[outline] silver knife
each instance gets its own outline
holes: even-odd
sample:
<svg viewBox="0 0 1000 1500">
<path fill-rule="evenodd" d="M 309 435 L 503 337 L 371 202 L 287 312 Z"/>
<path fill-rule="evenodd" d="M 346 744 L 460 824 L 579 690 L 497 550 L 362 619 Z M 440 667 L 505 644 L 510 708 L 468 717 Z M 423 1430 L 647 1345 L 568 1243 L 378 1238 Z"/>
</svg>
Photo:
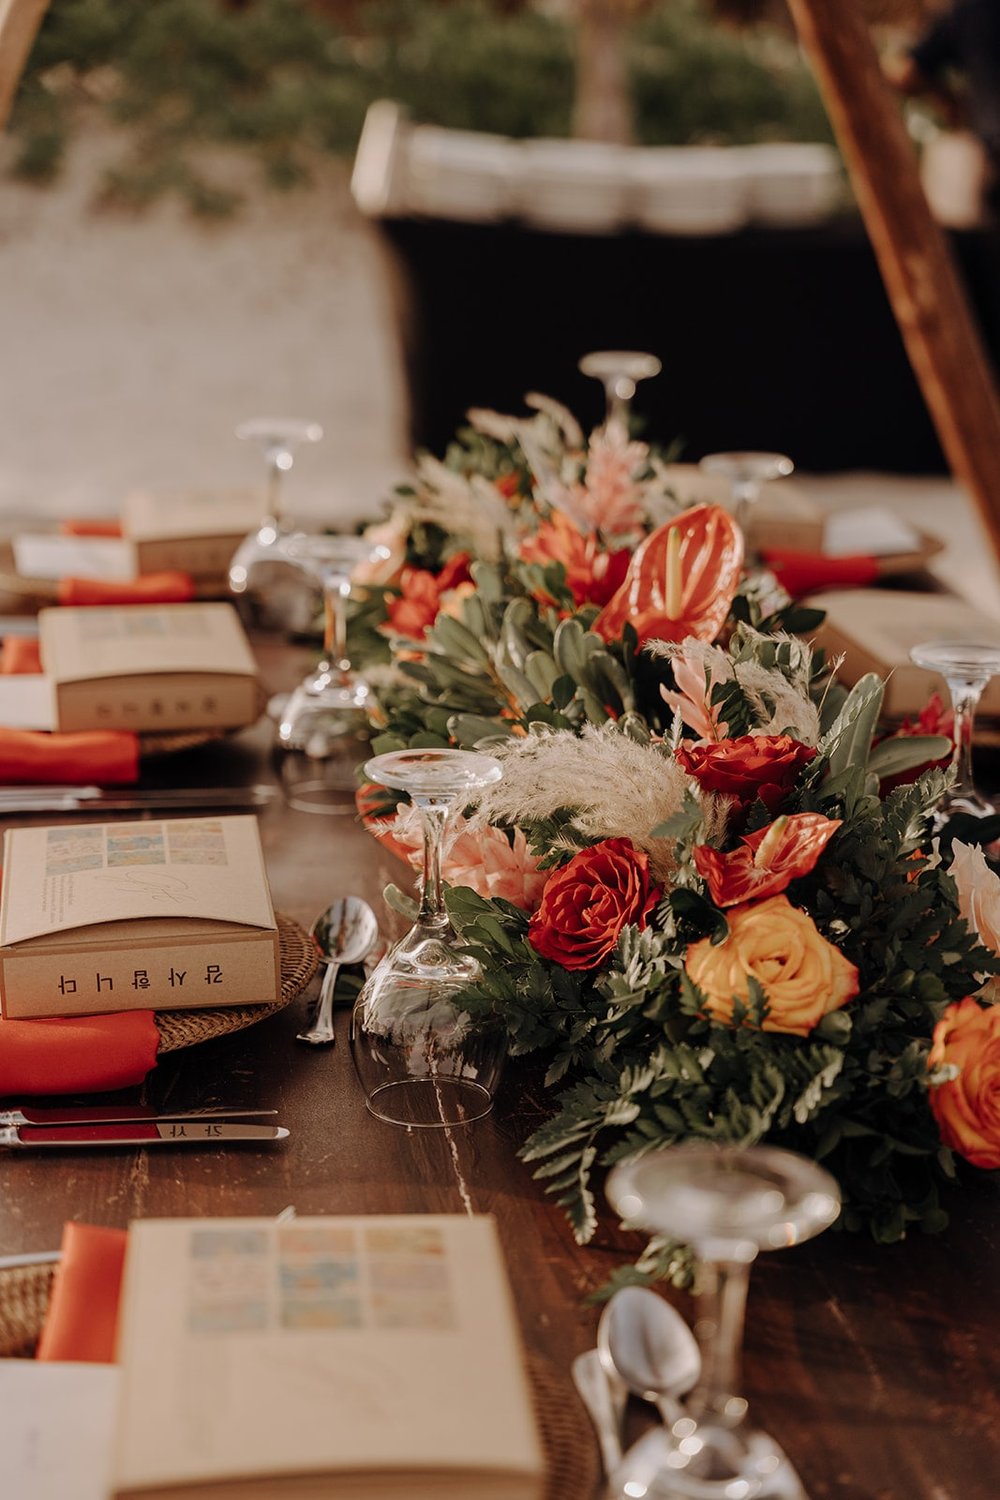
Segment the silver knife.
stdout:
<svg viewBox="0 0 1000 1500">
<path fill-rule="evenodd" d="M 163 810 L 204 808 L 210 810 L 222 807 L 248 807 L 265 805 L 280 795 L 277 787 L 259 784 L 248 786 L 229 786 L 213 788 L 113 790 L 105 791 L 96 786 L 39 786 L 7 788 L 0 791 L 0 815 L 15 815 L 21 813 L 82 810 Z"/>
<path fill-rule="evenodd" d="M 244 1125 L 210 1121 L 175 1121 L 159 1123 L 134 1123 L 57 1126 L 10 1126 L 0 1129 L 0 1147 L 33 1148 L 132 1146 L 142 1147 L 161 1144 L 209 1145 L 239 1142 L 260 1144 L 288 1138 L 288 1128 L 276 1126 Z"/>
<path fill-rule="evenodd" d="M 215 1118 L 234 1119 L 246 1119 L 275 1116 L 278 1111 L 271 1109 L 243 1109 L 228 1107 L 217 1107 L 189 1110 L 158 1110 L 142 1105 L 96 1105 L 92 1106 L 55 1106 L 49 1107 L 15 1106 L 0 1110 L 0 1126 L 14 1126 L 29 1125 L 43 1127 L 58 1125 L 96 1124 L 125 1122 L 134 1123 L 146 1122 L 157 1123 Z"/>
</svg>

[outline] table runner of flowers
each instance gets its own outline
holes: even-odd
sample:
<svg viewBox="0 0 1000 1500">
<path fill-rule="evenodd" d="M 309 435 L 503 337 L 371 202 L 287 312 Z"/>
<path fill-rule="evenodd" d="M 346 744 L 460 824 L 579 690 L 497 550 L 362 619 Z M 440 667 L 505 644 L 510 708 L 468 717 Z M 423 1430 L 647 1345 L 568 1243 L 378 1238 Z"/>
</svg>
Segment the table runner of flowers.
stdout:
<svg viewBox="0 0 1000 1500">
<path fill-rule="evenodd" d="M 464 1002 L 473 1017 L 488 1011 L 504 1016 L 512 1055 L 546 1053 L 553 1114 L 522 1148 L 584 1241 L 596 1232 L 598 1173 L 624 1156 L 685 1139 L 779 1143 L 822 1160 L 842 1184 L 842 1225 L 894 1242 L 913 1224 L 935 1231 L 948 1222 L 941 1190 L 956 1177 L 956 1153 L 979 1168 L 1000 1167 L 1000 1009 L 987 998 L 990 977 L 1000 972 L 1000 884 L 979 848 L 929 836 L 930 814 L 946 783 L 947 739 L 907 726 L 888 734 L 881 722 L 882 683 L 866 676 L 848 692 L 808 638 L 821 617 L 792 603 L 766 569 L 746 566 L 741 532 L 720 506 L 677 502 L 663 458 L 612 423 L 586 440 L 567 411 L 537 397 L 533 417 L 518 419 L 480 412 L 443 462 L 427 460 L 378 533 L 395 554 L 355 614 L 354 637 L 379 688 L 375 750 L 459 745 L 499 756 L 505 775 L 457 820 L 445 860 L 450 916 L 484 976 Z M 420 841 L 412 812 L 382 788 L 363 787 L 358 801 L 371 830 L 416 865 Z M 677 1247 L 654 1240 L 639 1269 L 681 1275 L 687 1262 Z"/>
</svg>

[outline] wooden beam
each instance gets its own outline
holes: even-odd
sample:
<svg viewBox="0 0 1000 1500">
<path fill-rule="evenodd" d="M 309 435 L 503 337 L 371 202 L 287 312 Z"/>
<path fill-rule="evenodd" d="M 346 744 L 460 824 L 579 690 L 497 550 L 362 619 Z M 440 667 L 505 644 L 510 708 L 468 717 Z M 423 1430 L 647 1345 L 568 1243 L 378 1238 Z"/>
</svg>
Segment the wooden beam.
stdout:
<svg viewBox="0 0 1000 1500">
<path fill-rule="evenodd" d="M 858 0 L 787 0 L 803 47 L 811 61 L 842 151 L 907 351 L 952 472 L 971 491 L 995 554 L 1000 563 L 1000 398 L 945 237 L 932 215 L 920 183 L 915 151 L 904 127 L 898 101 L 884 76 Z"/>
<path fill-rule="evenodd" d="M 0 0 L 0 131 L 6 125 L 23 71 L 48 4 L 50 0 Z"/>
</svg>

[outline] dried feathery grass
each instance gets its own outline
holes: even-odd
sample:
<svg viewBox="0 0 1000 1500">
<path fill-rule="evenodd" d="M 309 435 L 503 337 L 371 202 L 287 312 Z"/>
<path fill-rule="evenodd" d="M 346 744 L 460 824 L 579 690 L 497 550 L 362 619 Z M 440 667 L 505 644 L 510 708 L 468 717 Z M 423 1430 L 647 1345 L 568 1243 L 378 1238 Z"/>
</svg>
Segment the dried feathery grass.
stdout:
<svg viewBox="0 0 1000 1500">
<path fill-rule="evenodd" d="M 702 668 L 707 679 L 724 682 L 736 679 L 757 721 L 750 733 L 766 735 L 787 731 L 804 744 L 815 746 L 820 738 L 820 713 L 809 697 L 809 652 L 801 650 L 802 642 L 795 641 L 791 669 L 766 668 L 754 661 L 734 662 L 723 648 L 688 638 L 681 642 L 648 641 L 644 649 L 651 656 L 662 658 L 682 657 L 685 661 Z M 773 638 L 776 642 L 789 641 L 790 637 L 779 635 Z"/>
<path fill-rule="evenodd" d="M 786 731 L 805 745 L 816 746 L 820 737 L 820 723 L 818 708 L 794 686 L 787 679 L 780 671 L 766 669 L 755 663 L 742 663 L 736 666 L 735 675 L 758 721 L 757 728 L 753 732 L 763 735 L 776 734 Z"/>
<path fill-rule="evenodd" d="M 448 533 L 468 539 L 473 553 L 488 562 L 496 562 L 504 552 L 504 538 L 513 533 L 514 521 L 508 506 L 494 485 L 480 475 L 464 477 L 429 455 L 422 455 L 418 462 L 418 475 L 421 482 L 418 492 L 409 503 L 409 514 L 416 519 L 435 523 Z"/>
<path fill-rule="evenodd" d="M 586 727 L 580 737 L 569 731 L 514 740 L 491 750 L 504 764 L 504 777 L 479 795 L 477 819 L 518 825 L 551 817 L 559 808 L 573 808 L 575 824 L 588 839 L 626 837 L 649 854 L 655 878 L 664 880 L 674 868 L 673 840 L 650 837 L 652 829 L 681 809 L 687 782 L 681 769 L 666 751 L 631 740 L 613 727 Z"/>
</svg>

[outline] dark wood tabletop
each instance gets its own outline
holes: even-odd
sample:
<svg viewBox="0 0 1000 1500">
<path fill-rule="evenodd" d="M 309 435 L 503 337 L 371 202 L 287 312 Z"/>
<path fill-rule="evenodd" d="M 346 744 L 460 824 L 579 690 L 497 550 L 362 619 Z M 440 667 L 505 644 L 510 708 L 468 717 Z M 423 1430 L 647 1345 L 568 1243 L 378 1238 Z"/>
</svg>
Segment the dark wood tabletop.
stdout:
<svg viewBox="0 0 1000 1500">
<path fill-rule="evenodd" d="M 517 1158 L 518 1147 L 548 1107 L 538 1066 L 510 1062 L 491 1118 L 463 1129 L 408 1133 L 368 1116 L 347 1047 L 348 1010 L 339 1010 L 337 1047 L 312 1050 L 294 1042 L 317 981 L 292 1006 L 243 1031 L 163 1057 L 137 1098 L 178 1108 L 218 1104 L 277 1109 L 291 1137 L 272 1147 L 6 1153 L 0 1165 L 0 1254 L 55 1248 L 65 1220 L 123 1226 L 136 1216 L 271 1215 L 292 1204 L 300 1215 L 399 1212 L 492 1213 L 497 1219 L 527 1350 L 550 1368 L 569 1402 L 576 1401 L 568 1370 L 573 1356 L 593 1344 L 599 1309 L 587 1299 L 640 1248 L 607 1211 L 595 1242 L 576 1247 L 563 1215 Z M 1000 1177 L 972 1174 L 952 1200 L 950 1228 L 887 1248 L 835 1231 L 796 1249 L 763 1255 L 753 1271 L 747 1320 L 744 1383 L 754 1420 L 783 1444 L 814 1500 L 997 1500 L 1000 1483 Z M 360 893 L 384 916 L 381 891 L 402 869 L 350 816 L 319 816 L 293 811 L 278 802 L 261 810 L 260 825 L 275 907 L 307 927 L 319 910 L 341 894 Z M 146 781 L 196 785 L 277 779 L 269 723 L 146 768 Z M 288 686 L 300 673 L 308 654 L 271 648 L 261 652 L 268 688 Z M 688 1298 L 668 1290 L 686 1316 L 694 1313 Z"/>
</svg>

